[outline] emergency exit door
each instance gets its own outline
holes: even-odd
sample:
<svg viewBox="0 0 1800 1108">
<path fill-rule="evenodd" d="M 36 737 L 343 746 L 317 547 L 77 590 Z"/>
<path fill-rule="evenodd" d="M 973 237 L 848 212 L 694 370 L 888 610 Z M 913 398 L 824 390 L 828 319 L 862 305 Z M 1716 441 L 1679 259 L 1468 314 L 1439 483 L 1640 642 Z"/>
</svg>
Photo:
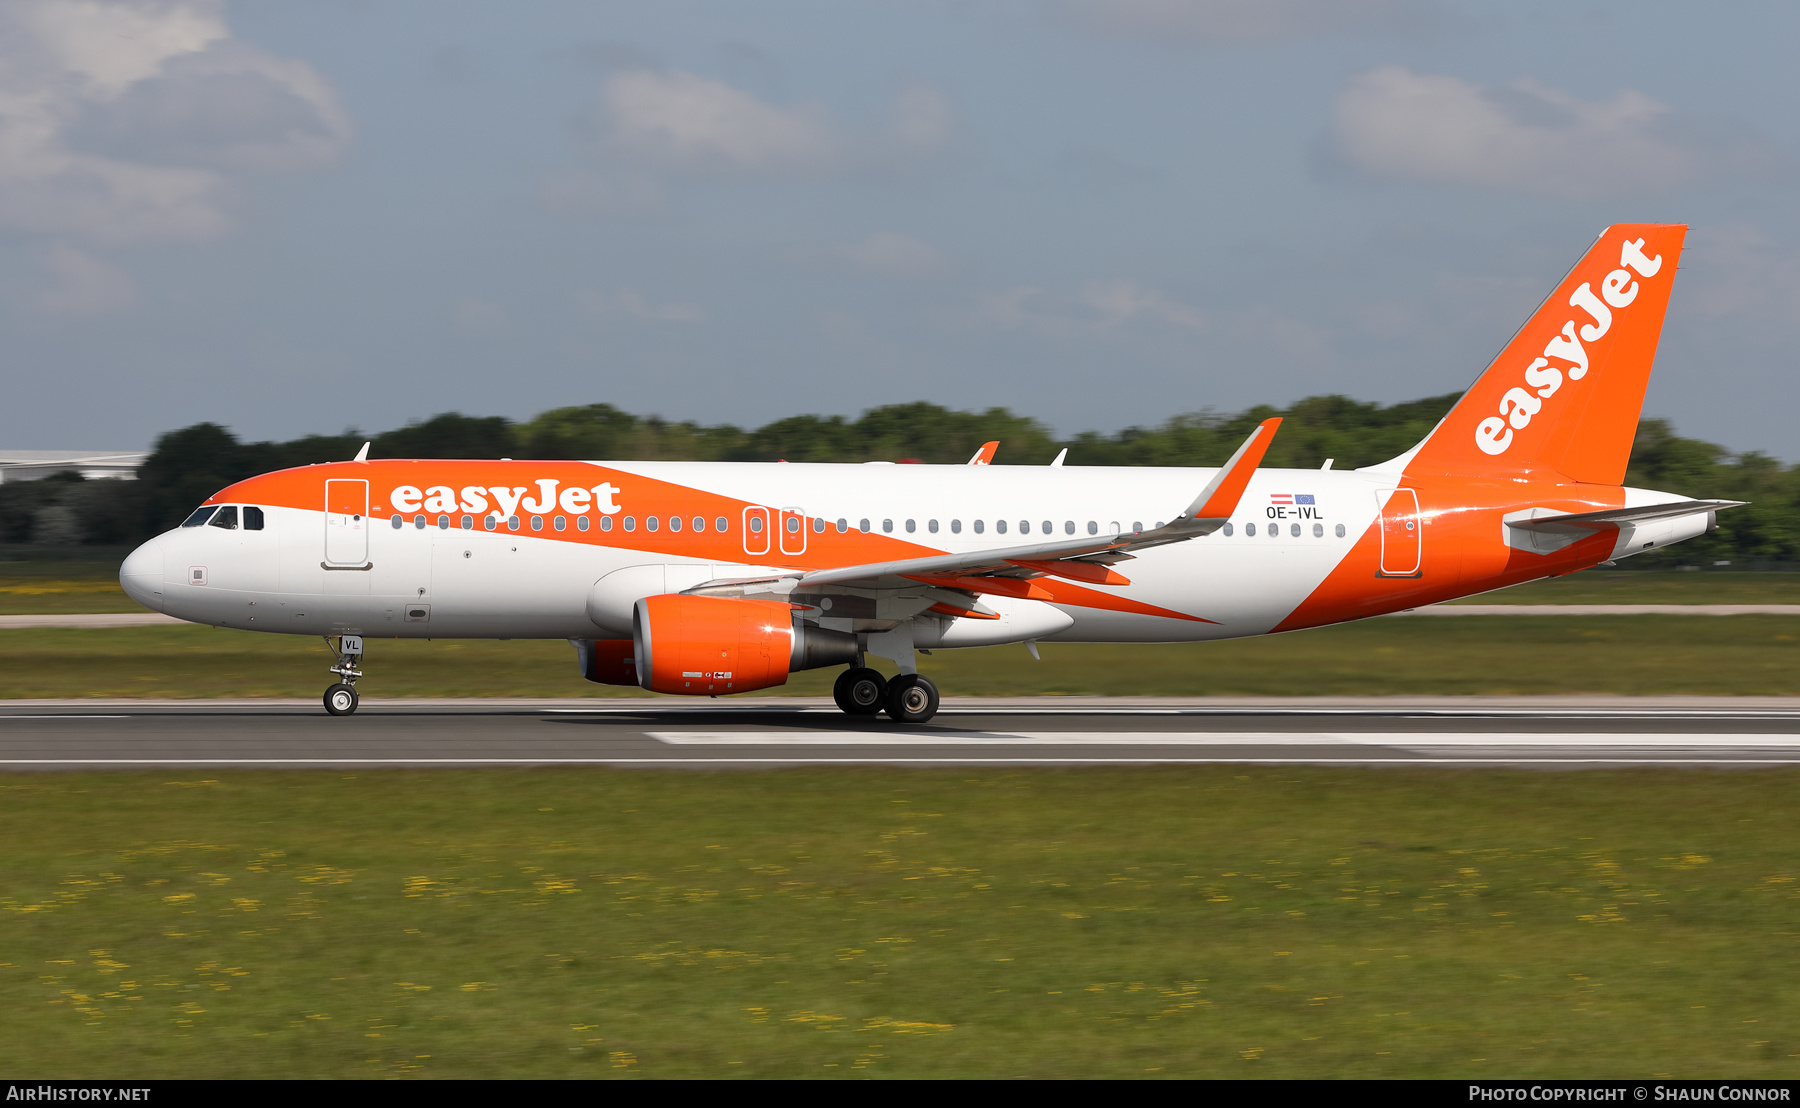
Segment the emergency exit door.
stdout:
<svg viewBox="0 0 1800 1108">
<path fill-rule="evenodd" d="M 1376 494 L 1382 501 L 1381 524 L 1380 576 L 1412 577 L 1421 575 L 1422 557 L 1422 528 L 1415 489 L 1401 488 L 1381 491 Z"/>
<path fill-rule="evenodd" d="M 326 481 L 325 525 L 325 562 L 331 566 L 362 566 L 368 561 L 368 481 L 363 479 L 334 479 Z"/>
</svg>

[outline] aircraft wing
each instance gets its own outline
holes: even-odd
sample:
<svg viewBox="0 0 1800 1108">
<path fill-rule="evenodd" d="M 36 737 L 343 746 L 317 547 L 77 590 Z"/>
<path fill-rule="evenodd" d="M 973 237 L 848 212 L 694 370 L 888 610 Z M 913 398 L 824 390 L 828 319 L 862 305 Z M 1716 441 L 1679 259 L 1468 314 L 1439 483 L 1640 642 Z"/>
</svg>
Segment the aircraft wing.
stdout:
<svg viewBox="0 0 1800 1108">
<path fill-rule="evenodd" d="M 1129 584 L 1129 580 L 1108 567 L 1112 564 L 1131 559 L 1137 551 L 1205 536 L 1221 527 L 1234 511 L 1255 469 L 1260 463 L 1281 420 L 1277 417 L 1262 422 L 1187 508 L 1170 522 L 1147 531 L 1075 538 L 1010 547 L 814 570 L 797 575 L 796 591 L 811 592 L 828 585 L 868 588 L 900 588 L 916 582 L 970 590 L 970 579 L 991 578 L 1029 579 L 1049 575 L 1095 584 Z M 708 588 L 730 584 L 714 581 Z"/>
</svg>

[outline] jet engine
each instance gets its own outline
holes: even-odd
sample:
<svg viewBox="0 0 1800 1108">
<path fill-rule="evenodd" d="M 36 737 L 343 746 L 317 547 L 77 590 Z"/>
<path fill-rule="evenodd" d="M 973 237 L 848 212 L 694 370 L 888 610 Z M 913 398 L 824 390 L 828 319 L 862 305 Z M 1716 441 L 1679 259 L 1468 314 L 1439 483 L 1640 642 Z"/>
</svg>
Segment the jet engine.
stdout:
<svg viewBox="0 0 1800 1108">
<path fill-rule="evenodd" d="M 750 691 L 784 684 L 792 671 L 853 662 L 859 653 L 854 635 L 823 629 L 802 620 L 792 605 L 775 601 L 668 594 L 640 598 L 633 608 L 633 637 L 635 666 L 640 686 L 657 692 L 694 695 L 712 695 Z"/>
</svg>

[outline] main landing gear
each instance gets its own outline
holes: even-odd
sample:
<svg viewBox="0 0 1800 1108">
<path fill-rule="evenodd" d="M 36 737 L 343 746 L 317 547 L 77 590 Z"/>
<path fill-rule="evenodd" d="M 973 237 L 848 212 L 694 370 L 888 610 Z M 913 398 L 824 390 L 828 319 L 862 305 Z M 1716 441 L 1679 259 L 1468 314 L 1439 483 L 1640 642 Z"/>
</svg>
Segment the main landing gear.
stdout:
<svg viewBox="0 0 1800 1108">
<path fill-rule="evenodd" d="M 328 687 L 323 696 L 324 706 L 329 715 L 342 716 L 353 714 L 359 705 L 359 697 L 354 687 L 356 682 L 363 674 L 359 667 L 363 652 L 362 636 L 345 635 L 340 637 L 339 646 L 333 646 L 330 637 L 326 637 L 326 642 L 339 663 L 328 670 L 342 679 Z"/>
<path fill-rule="evenodd" d="M 940 699 L 938 689 L 927 678 L 916 674 L 900 675 L 890 682 L 874 669 L 857 665 L 841 674 L 834 685 L 833 698 L 843 711 L 852 715 L 874 715 L 884 711 L 897 723 L 924 723 L 938 712 Z"/>
</svg>

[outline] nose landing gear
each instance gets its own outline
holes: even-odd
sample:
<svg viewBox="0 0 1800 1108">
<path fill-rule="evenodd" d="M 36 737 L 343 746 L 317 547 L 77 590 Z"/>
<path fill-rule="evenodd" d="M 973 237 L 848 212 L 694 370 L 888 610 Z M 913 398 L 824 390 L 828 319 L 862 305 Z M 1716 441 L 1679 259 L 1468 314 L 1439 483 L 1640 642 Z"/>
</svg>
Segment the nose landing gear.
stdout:
<svg viewBox="0 0 1800 1108">
<path fill-rule="evenodd" d="M 345 635 L 340 637 L 339 645 L 334 646 L 329 636 L 324 639 L 339 663 L 328 669 L 342 679 L 328 687 L 322 701 L 328 714 L 338 716 L 353 714 L 359 705 L 359 697 L 354 686 L 363 673 L 358 667 L 362 658 L 363 644 L 361 636 Z"/>
</svg>

